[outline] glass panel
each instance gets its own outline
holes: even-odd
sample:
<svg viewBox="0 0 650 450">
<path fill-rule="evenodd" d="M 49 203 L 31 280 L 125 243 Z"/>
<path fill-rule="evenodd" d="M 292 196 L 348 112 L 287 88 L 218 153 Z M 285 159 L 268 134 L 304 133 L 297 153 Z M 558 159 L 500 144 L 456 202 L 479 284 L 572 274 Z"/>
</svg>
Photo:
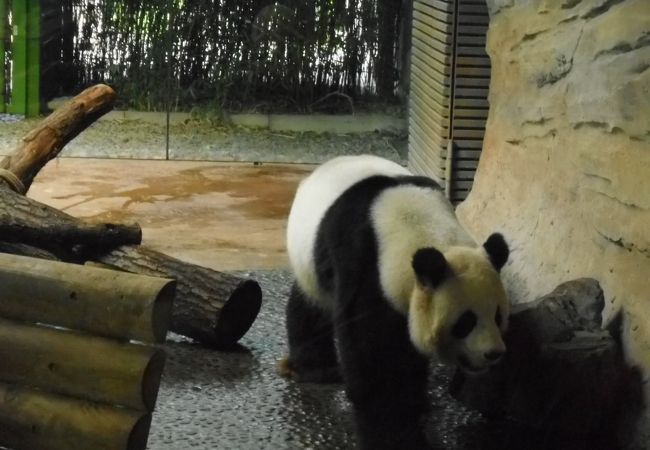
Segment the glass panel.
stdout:
<svg viewBox="0 0 650 450">
<path fill-rule="evenodd" d="M 86 156 L 241 161 L 319 162 L 337 154 L 374 153 L 398 160 L 405 141 L 405 124 L 401 78 L 405 55 L 401 1 L 377 2 L 373 0 L 330 0 L 269 2 L 258 0 L 149 0 L 124 2 L 115 0 L 42 0 L 42 104 L 74 95 L 92 84 L 103 82 L 115 87 L 119 97 L 115 112 L 93 125 L 66 148 L 65 155 Z"/>
</svg>

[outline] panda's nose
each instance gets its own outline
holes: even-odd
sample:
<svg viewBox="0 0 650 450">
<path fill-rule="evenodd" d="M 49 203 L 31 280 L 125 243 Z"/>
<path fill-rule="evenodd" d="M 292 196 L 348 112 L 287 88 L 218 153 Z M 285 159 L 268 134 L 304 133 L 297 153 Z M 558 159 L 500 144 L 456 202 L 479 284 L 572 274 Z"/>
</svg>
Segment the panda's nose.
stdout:
<svg viewBox="0 0 650 450">
<path fill-rule="evenodd" d="M 485 359 L 492 362 L 495 362 L 501 359 L 505 352 L 503 351 L 497 350 L 493 350 L 485 353 L 484 356 Z"/>
</svg>

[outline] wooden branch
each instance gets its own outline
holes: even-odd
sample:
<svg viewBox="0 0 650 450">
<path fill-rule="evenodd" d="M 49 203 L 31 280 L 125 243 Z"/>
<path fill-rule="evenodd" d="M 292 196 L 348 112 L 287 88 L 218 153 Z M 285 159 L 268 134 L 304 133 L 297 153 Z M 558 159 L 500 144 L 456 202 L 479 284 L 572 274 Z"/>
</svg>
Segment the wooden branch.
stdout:
<svg viewBox="0 0 650 450">
<path fill-rule="evenodd" d="M 88 224 L 61 211 L 38 202 L 5 188 L 0 188 L 0 235 L 3 241 L 18 242 L 41 248 L 50 252 L 65 260 L 82 260 L 87 254 L 110 249 L 122 245 L 137 244 L 141 242 L 142 231 L 138 224 Z"/>
<path fill-rule="evenodd" d="M 0 359 L 3 363 L 0 372 L 0 382 L 38 388 L 44 391 L 117 406 L 151 412 L 155 403 L 165 358 L 164 352 L 151 346 L 123 343 L 112 340 L 55 328 L 33 325 L 26 325 L 0 319 Z"/>
<path fill-rule="evenodd" d="M 117 96 L 113 89 L 106 85 L 99 84 L 85 90 L 63 105 L 43 120 L 39 126 L 26 135 L 18 146 L 11 154 L 0 161 L 0 168 L 12 173 L 21 181 L 25 188 L 23 193 L 27 191 L 36 175 L 47 162 L 57 156 L 64 146 L 96 120 L 113 108 Z M 4 181 L 1 175 L 0 181 Z"/>
<path fill-rule="evenodd" d="M 96 335 L 149 342 L 164 342 L 172 306 L 175 285 L 174 281 L 137 275 L 105 269 L 95 268 L 0 253 L 0 284 L 2 291 L 0 306 L 0 317 L 19 321 L 44 323 L 92 333 Z"/>
<path fill-rule="evenodd" d="M 178 281 L 170 327 L 171 331 L 194 339 L 204 344 L 215 347 L 228 347 L 234 345 L 248 330 L 256 318 L 261 306 L 262 293 L 258 283 L 252 280 L 245 280 L 235 276 L 184 262 L 153 250 L 142 247 L 124 246 L 99 257 L 95 260 L 126 271 L 153 276 L 169 277 Z"/>
<path fill-rule="evenodd" d="M 109 450 L 145 450 L 152 416 L 145 412 L 113 407 L 28 389 L 12 385 L 0 384 L 0 443 L 15 450 L 65 450 L 78 449 Z"/>
</svg>

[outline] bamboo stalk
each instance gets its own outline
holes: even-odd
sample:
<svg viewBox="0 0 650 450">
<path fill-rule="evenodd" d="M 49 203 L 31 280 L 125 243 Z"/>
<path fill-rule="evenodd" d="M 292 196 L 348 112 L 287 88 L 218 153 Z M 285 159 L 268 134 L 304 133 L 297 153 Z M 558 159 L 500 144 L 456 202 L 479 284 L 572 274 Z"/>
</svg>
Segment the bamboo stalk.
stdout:
<svg viewBox="0 0 650 450">
<path fill-rule="evenodd" d="M 93 267 L 89 267 L 6 254 L 0 254 L 0 285 L 2 289 L 2 300 L 0 304 L 0 316 L 14 320 L 45 323 L 88 332 L 102 336 L 151 342 L 163 342 L 166 336 L 176 285 L 174 281 Z"/>
<path fill-rule="evenodd" d="M 46 393 L 10 385 L 0 384 L 0 444 L 18 450 L 145 450 L 151 421 L 150 413 L 121 408 L 117 408 Z"/>
<path fill-rule="evenodd" d="M 0 382 L 30 386 L 46 391 L 102 403 L 122 406 L 137 410 L 152 411 L 154 407 L 165 359 L 164 352 L 151 346 L 117 342 L 112 340 L 49 327 L 26 325 L 0 319 L 0 359 L 3 363 L 0 372 Z"/>
</svg>

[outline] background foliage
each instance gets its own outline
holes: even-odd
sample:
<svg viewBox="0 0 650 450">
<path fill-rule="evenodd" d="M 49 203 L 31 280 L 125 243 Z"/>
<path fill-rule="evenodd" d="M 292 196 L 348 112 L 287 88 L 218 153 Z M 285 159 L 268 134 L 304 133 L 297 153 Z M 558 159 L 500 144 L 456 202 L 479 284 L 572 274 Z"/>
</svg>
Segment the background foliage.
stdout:
<svg viewBox="0 0 650 450">
<path fill-rule="evenodd" d="M 266 0 L 47 0 L 45 15 L 53 18 L 49 36 L 51 61 L 43 66 L 46 96 L 67 95 L 95 82 L 108 82 L 117 88 L 123 106 L 146 110 L 207 108 L 214 110 L 285 110 L 302 111 L 352 108 L 366 101 L 392 101 L 398 82 L 404 49 L 399 46 L 404 6 L 401 0 L 284 0 L 277 2 Z"/>
</svg>

